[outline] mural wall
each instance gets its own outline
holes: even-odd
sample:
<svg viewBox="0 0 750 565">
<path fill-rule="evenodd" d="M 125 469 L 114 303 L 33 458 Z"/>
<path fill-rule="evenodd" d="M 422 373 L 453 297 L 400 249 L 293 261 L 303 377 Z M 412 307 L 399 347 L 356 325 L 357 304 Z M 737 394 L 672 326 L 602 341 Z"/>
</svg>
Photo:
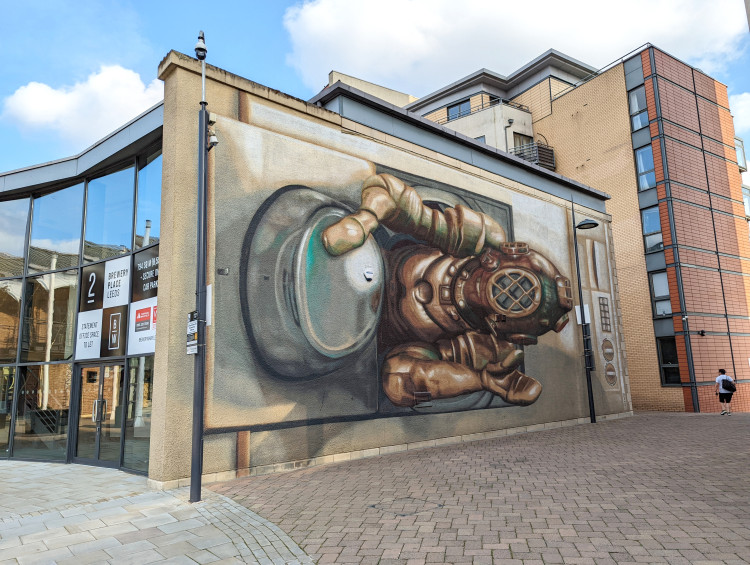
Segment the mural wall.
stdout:
<svg viewBox="0 0 750 565">
<path fill-rule="evenodd" d="M 587 406 L 570 278 L 575 278 L 569 208 L 517 191 L 372 141 L 324 129 L 312 133 L 309 123 L 263 106 L 253 108 L 253 125 L 218 116 L 215 128 L 221 135 L 222 151 L 216 153 L 211 173 L 214 192 L 215 268 L 226 275 L 215 277 L 214 363 L 207 387 L 206 427 L 261 430 L 500 408 L 486 413 L 494 419 L 508 413 L 508 423 L 553 421 L 581 417 Z M 604 414 L 628 410 L 620 381 L 612 277 L 607 238 L 607 225 L 581 240 L 587 271 L 584 285 L 590 298 L 609 303 L 608 327 L 597 319 L 594 330 L 597 341 L 607 327 L 612 334 L 607 349 L 615 376 L 595 378 L 597 399 Z M 400 426 L 425 426 L 425 419 L 400 418 Z"/>
</svg>

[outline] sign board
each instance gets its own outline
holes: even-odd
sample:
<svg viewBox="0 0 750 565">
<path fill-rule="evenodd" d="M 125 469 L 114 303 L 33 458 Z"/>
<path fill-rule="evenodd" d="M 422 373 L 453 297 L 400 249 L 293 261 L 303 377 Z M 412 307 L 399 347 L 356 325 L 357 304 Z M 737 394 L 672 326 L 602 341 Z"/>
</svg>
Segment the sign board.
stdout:
<svg viewBox="0 0 750 565">
<path fill-rule="evenodd" d="M 130 257 L 127 256 L 85 267 L 82 272 L 81 290 L 76 338 L 76 360 L 125 355 L 125 324 L 127 320 L 130 282 Z"/>
<path fill-rule="evenodd" d="M 188 314 L 187 327 L 187 354 L 198 354 L 198 314 L 196 310 Z"/>
<path fill-rule="evenodd" d="M 591 324 L 591 318 L 588 304 L 584 304 L 584 314 L 586 319 L 585 322 Z M 582 324 L 580 310 L 580 306 L 575 306 L 577 324 L 580 325 Z"/>
<path fill-rule="evenodd" d="M 155 347 L 159 261 L 158 246 L 150 248 L 138 253 L 134 257 L 132 299 L 128 328 L 128 354 L 133 355 L 155 353 Z"/>
</svg>

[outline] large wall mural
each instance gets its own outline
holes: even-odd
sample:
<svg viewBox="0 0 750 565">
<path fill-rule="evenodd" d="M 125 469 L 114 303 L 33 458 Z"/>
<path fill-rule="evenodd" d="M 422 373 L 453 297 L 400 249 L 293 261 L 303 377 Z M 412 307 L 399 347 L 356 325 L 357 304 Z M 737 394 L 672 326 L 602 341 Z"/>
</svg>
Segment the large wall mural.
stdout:
<svg viewBox="0 0 750 565">
<path fill-rule="evenodd" d="M 573 305 L 566 209 L 505 190 L 492 199 L 441 179 L 437 164 L 404 170 L 405 161 L 377 162 L 377 145 L 360 141 L 346 150 L 311 142 L 220 117 L 224 151 L 216 156 L 215 193 L 216 267 L 237 275 L 216 278 L 215 361 L 208 388 L 207 425 L 214 428 L 246 426 L 255 429 L 503 407 L 530 410 L 548 395 L 548 419 L 562 418 L 584 399 L 559 402 L 562 391 L 578 397 L 583 381 L 574 375 L 578 366 L 578 334 L 568 322 Z M 518 225 L 525 234 L 521 242 L 513 234 Z"/>
</svg>

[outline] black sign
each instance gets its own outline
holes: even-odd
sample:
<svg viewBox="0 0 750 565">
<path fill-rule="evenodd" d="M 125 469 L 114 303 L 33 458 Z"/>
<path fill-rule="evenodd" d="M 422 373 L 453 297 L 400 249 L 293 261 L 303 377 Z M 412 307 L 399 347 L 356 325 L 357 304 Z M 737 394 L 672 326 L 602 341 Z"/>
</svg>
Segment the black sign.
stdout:
<svg viewBox="0 0 750 565">
<path fill-rule="evenodd" d="M 98 264 L 87 266 L 82 271 L 81 289 L 79 311 L 84 312 L 103 308 L 104 283 L 105 273 L 105 263 L 98 263 Z"/>
<path fill-rule="evenodd" d="M 117 306 L 110 308 L 104 308 L 102 316 L 102 327 L 100 349 L 100 357 L 106 357 L 121 356 L 125 354 L 125 344 L 127 333 L 127 326 L 128 306 Z"/>
<path fill-rule="evenodd" d="M 158 289 L 159 253 L 159 247 L 158 245 L 134 254 L 134 276 L 132 286 L 132 302 L 137 302 L 144 299 L 156 297 Z"/>
</svg>

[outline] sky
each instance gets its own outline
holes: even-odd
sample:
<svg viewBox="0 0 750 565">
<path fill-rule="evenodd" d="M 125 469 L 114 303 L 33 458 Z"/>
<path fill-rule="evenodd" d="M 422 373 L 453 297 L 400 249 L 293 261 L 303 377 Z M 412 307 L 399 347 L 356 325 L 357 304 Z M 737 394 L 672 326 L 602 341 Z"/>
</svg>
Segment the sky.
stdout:
<svg viewBox="0 0 750 565">
<path fill-rule="evenodd" d="M 171 49 L 193 55 L 199 29 L 205 32 L 209 63 L 298 98 L 309 99 L 326 85 L 329 71 L 335 70 L 420 97 L 484 67 L 506 76 L 551 47 L 599 69 L 649 42 L 727 84 L 737 135 L 744 138 L 750 154 L 750 35 L 743 0 L 630 0 L 616 3 L 599 0 L 536 0 L 532 3 L 502 0 L 315 0 L 311 1 L 259 0 L 27 0 L 4 4 L 0 98 L 0 172 L 73 156 L 161 100 L 163 87 L 156 74 L 159 63 Z M 744 173 L 744 183 L 750 185 L 750 173 Z"/>
</svg>

